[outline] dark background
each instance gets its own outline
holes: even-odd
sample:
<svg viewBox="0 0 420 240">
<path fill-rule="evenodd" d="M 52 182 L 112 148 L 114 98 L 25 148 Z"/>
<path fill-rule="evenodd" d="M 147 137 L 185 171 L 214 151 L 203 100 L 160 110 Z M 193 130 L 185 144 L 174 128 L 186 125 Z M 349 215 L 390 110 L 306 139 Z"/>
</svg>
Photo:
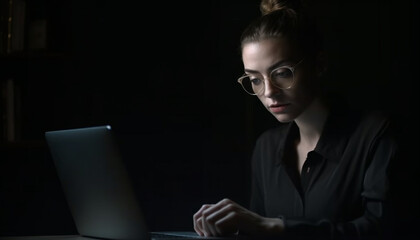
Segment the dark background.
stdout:
<svg viewBox="0 0 420 240">
<path fill-rule="evenodd" d="M 44 131 L 109 124 L 116 132 L 121 148 L 140 197 L 151 230 L 192 230 L 192 215 L 204 203 L 212 203 L 227 197 L 247 206 L 249 191 L 249 161 L 255 139 L 264 130 L 276 124 L 275 120 L 256 98 L 245 94 L 236 80 L 243 72 L 239 49 L 239 35 L 248 22 L 259 15 L 258 1 L 165 1 L 141 1 L 137 3 L 126 1 L 65 1 L 37 0 L 27 2 L 27 22 L 40 18 L 47 19 L 48 27 L 47 49 L 1 56 L 1 81 L 13 77 L 21 90 L 21 109 L 18 121 L 19 134 L 16 142 L 1 142 L 0 165 L 0 235 L 34 235 L 75 233 L 75 227 L 64 198 L 44 137 Z M 419 58 L 418 1 L 402 0 L 392 4 L 381 1 L 323 1 L 313 6 L 325 37 L 326 48 L 330 59 L 329 88 L 342 94 L 352 106 L 363 108 L 378 108 L 390 113 L 395 121 L 404 156 L 395 166 L 397 193 L 395 198 L 399 208 L 400 228 L 407 231 L 419 223 L 418 159 L 419 113 L 418 81 Z"/>
</svg>

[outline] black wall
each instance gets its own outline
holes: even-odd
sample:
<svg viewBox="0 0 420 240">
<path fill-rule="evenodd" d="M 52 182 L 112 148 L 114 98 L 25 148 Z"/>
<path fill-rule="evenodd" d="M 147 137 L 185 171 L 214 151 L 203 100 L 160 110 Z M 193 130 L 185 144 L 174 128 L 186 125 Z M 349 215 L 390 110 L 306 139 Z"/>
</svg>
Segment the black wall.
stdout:
<svg viewBox="0 0 420 240">
<path fill-rule="evenodd" d="M 254 97 L 246 95 L 235 80 L 243 73 L 239 49 L 239 35 L 248 22 L 258 15 L 258 1 L 203 1 L 188 3 L 172 1 L 142 1 L 138 3 L 110 1 L 84 1 L 78 0 L 60 4 L 47 1 L 52 22 L 50 28 L 55 40 L 49 42 L 50 49 L 64 53 L 63 56 L 28 60 L 22 85 L 23 97 L 22 139 L 41 141 L 40 146 L 18 149 L 12 153 L 4 151 L 2 159 L 1 235 L 54 234 L 73 233 L 75 229 L 63 195 L 47 147 L 42 144 L 44 131 L 50 130 L 108 124 L 117 132 L 119 141 L 145 210 L 147 220 L 152 230 L 192 229 L 192 214 L 204 203 L 211 203 L 227 197 L 247 205 L 249 190 L 249 160 L 255 138 L 265 129 L 277 123 Z M 418 135 L 418 41 L 418 5 L 416 1 L 402 0 L 397 5 L 378 1 L 342 2 L 324 1 L 313 7 L 318 13 L 330 60 L 330 88 L 345 95 L 352 105 L 364 108 L 380 108 L 392 114 L 398 124 L 398 130 L 402 139 Z M 415 148 L 420 144 L 417 139 L 403 141 L 406 157 L 398 164 L 400 194 L 405 199 L 401 217 L 404 224 L 418 217 L 418 192 L 411 183 L 418 165 Z"/>
</svg>

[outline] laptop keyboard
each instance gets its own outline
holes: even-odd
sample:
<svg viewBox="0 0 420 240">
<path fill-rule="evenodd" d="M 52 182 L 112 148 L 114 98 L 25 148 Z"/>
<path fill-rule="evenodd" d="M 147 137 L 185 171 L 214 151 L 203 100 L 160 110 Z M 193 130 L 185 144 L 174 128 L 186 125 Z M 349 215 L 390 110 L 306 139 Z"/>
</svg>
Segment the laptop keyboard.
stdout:
<svg viewBox="0 0 420 240">
<path fill-rule="evenodd" d="M 237 238 L 231 237 L 206 237 L 193 234 L 180 234 L 182 235 L 164 233 L 154 232 L 151 235 L 151 239 L 153 240 L 157 239 L 161 240 L 168 239 L 180 239 L 189 240 L 193 239 L 212 240 L 234 240 Z"/>
<path fill-rule="evenodd" d="M 163 240 L 166 239 L 187 239 L 185 240 L 192 239 L 203 239 L 203 237 L 197 236 L 182 236 L 166 234 L 154 233 L 151 236 L 152 240 L 157 239 Z"/>
</svg>

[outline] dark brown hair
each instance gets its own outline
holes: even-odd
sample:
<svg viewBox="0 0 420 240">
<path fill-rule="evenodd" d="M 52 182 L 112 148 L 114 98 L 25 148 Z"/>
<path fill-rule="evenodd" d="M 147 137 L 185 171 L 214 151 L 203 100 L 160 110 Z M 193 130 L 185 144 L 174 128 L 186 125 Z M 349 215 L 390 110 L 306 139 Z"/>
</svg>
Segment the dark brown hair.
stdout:
<svg viewBox="0 0 420 240">
<path fill-rule="evenodd" d="M 262 0 L 260 4 L 261 17 L 253 21 L 243 32 L 240 39 L 241 45 L 241 51 L 245 43 L 255 42 L 271 38 L 280 38 L 285 37 L 295 42 L 303 53 L 315 56 L 318 52 L 322 50 L 322 40 L 317 28 L 315 18 L 311 15 L 307 6 L 300 1 L 270 0 Z"/>
</svg>

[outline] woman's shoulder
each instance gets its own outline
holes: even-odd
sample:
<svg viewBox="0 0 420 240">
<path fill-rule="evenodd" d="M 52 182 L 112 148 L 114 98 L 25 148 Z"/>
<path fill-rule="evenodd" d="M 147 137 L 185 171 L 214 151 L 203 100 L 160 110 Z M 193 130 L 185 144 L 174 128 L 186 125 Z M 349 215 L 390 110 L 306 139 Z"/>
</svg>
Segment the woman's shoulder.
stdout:
<svg viewBox="0 0 420 240">
<path fill-rule="evenodd" d="M 395 125 L 392 120 L 391 116 L 386 112 L 380 109 L 362 109 L 348 108 L 348 113 L 341 115 L 341 124 L 344 124 L 340 128 L 346 129 L 342 131 L 352 139 L 356 141 L 369 143 L 372 144 L 376 142 L 381 139 L 395 140 Z M 336 127 L 340 125 L 336 123 Z"/>
<path fill-rule="evenodd" d="M 347 128 L 351 132 L 355 133 L 359 132 L 375 134 L 375 135 L 389 129 L 391 122 L 390 116 L 385 112 L 379 109 L 360 109 L 348 107 L 332 113 L 335 114 L 334 119 L 335 119 L 334 124 L 336 127 L 343 128 Z"/>
<path fill-rule="evenodd" d="M 390 126 L 391 120 L 389 114 L 381 110 L 377 109 L 370 109 L 372 110 L 367 110 L 361 111 L 361 118 L 360 125 L 365 127 L 368 128 L 387 128 Z"/>
<path fill-rule="evenodd" d="M 342 97 L 340 98 L 332 98 L 333 100 L 329 99 L 330 112 L 333 125 L 337 128 L 347 128 L 352 131 L 356 131 L 358 130 L 366 132 L 374 132 L 383 131 L 387 129 L 391 126 L 392 120 L 389 113 L 379 108 L 359 108 L 351 104 L 346 100 Z"/>
</svg>

